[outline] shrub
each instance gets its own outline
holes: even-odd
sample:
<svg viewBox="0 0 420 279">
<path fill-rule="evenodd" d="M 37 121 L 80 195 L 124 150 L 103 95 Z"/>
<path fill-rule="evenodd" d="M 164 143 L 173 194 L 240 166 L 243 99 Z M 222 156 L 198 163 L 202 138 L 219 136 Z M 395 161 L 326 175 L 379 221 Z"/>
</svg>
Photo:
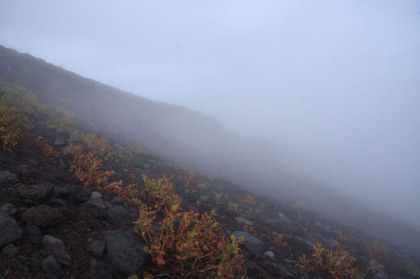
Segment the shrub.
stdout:
<svg viewBox="0 0 420 279">
<path fill-rule="evenodd" d="M 170 211 L 166 209 L 165 214 L 165 218 L 159 223 L 160 231 L 158 236 L 152 229 L 152 225 L 156 217 L 156 211 L 149 211 L 144 207 L 139 210 L 140 217 L 137 223 L 141 229 L 136 231 L 141 235 L 147 244 L 145 251 L 150 254 L 154 265 L 154 271 L 158 277 L 163 276 L 169 278 L 230 278 L 234 276 L 234 272 L 239 269 L 244 261 L 243 257 L 239 253 L 241 240 L 237 240 L 232 234 L 229 241 L 223 232 L 220 224 L 214 220 L 216 215 L 214 211 L 206 212 L 199 218 L 199 214 L 192 211 L 182 213 L 177 210 Z M 179 223 L 177 221 L 181 216 L 182 218 Z M 150 279 L 150 274 L 146 274 Z"/>
<path fill-rule="evenodd" d="M 22 142 L 28 128 L 29 118 L 37 106 L 37 102 L 33 95 L 24 95 L 16 91 L 9 91 L 0 96 L 0 140 L 3 150 L 10 150 Z"/>
<path fill-rule="evenodd" d="M 413 261 L 409 261 L 406 265 L 407 268 L 414 277 L 420 277 L 420 269 Z"/>
<path fill-rule="evenodd" d="M 181 199 L 177 194 L 174 187 L 169 178 L 165 176 L 163 178 L 153 179 L 148 177 L 144 179 L 145 184 L 145 188 L 141 190 L 140 198 L 141 198 L 151 210 L 155 210 L 163 212 L 166 210 L 174 211 L 175 209 L 180 207 Z"/>
<path fill-rule="evenodd" d="M 198 178 L 194 172 L 190 171 L 188 177 L 183 177 L 182 179 L 187 186 L 196 186 L 203 185 L 204 181 L 202 179 Z"/>
<path fill-rule="evenodd" d="M 145 148 L 138 144 L 135 144 L 130 147 L 129 151 L 135 154 L 148 154 L 148 152 Z"/>
<path fill-rule="evenodd" d="M 306 259 L 306 254 L 299 258 L 298 265 L 299 266 L 309 273 L 314 273 L 320 269 L 329 272 L 333 277 L 338 278 L 353 278 L 357 276 L 358 269 L 359 269 L 356 265 L 356 261 L 347 251 L 339 249 L 333 250 L 334 249 L 325 248 L 320 242 L 316 242 L 312 259 Z"/>
<path fill-rule="evenodd" d="M 53 108 L 45 108 L 48 114 L 48 118 L 46 121 L 38 123 L 40 124 L 51 129 L 55 130 L 60 129 L 70 131 L 74 131 L 75 129 L 74 123 L 71 119 L 71 117 L 68 112 L 59 109 Z"/>
<path fill-rule="evenodd" d="M 269 231 L 268 234 L 268 240 L 272 243 L 277 247 L 279 248 L 282 247 L 286 247 L 288 246 L 287 242 L 284 241 L 284 238 L 286 238 L 290 239 L 291 237 L 291 235 L 289 235 L 279 234 L 275 232 Z"/>
<path fill-rule="evenodd" d="M 384 265 L 384 264 L 388 264 L 391 257 L 391 253 L 389 249 L 386 244 L 378 240 L 374 240 L 376 241 L 371 242 L 367 245 L 367 249 L 372 262 L 377 263 L 379 264 L 375 266 L 377 266 L 383 269 Z"/>
<path fill-rule="evenodd" d="M 2 146 L 3 150 L 10 150 L 21 142 L 25 135 L 28 125 L 29 120 L 27 116 L 23 114 L 21 110 L 14 108 L 9 107 L 2 105 L 4 106 L 0 106 L 0 139 Z"/>
<path fill-rule="evenodd" d="M 76 145 L 71 144 L 69 153 L 73 158 L 71 165 L 71 167 L 74 171 L 74 174 L 78 177 L 81 182 L 83 182 L 85 187 L 89 187 L 94 189 L 115 187 L 121 185 L 122 182 L 108 183 L 108 178 L 116 173 L 112 171 L 103 171 L 101 168 L 102 164 L 102 160 L 95 157 L 93 153 L 85 153 L 82 146 Z"/>
<path fill-rule="evenodd" d="M 114 154 L 114 153 L 113 149 L 105 139 L 96 135 L 91 133 L 87 133 L 87 134 L 82 135 L 81 139 L 83 144 L 88 150 L 88 152 L 92 154 L 94 156 L 102 160 L 108 160 L 112 158 Z"/>
</svg>

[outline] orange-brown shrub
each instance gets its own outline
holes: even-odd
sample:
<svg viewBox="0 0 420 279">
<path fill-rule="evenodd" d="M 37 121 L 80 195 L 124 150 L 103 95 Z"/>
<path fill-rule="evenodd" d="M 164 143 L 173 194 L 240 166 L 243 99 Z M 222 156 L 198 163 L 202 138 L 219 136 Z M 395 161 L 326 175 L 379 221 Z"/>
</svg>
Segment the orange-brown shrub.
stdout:
<svg viewBox="0 0 420 279">
<path fill-rule="evenodd" d="M 192 211 L 186 212 L 181 212 L 177 210 L 165 210 L 165 218 L 157 224 L 161 227 L 159 235 L 152 230 L 152 225 L 156 217 L 156 211 L 148 211 L 146 207 L 142 207 L 139 212 L 140 218 L 136 223 L 141 227 L 137 232 L 141 235 L 147 244 L 145 251 L 151 255 L 154 266 L 154 272 L 158 277 L 162 276 L 168 278 L 232 278 L 236 270 L 239 270 L 244 261 L 243 256 L 239 254 L 240 250 L 239 245 L 242 242 L 231 235 L 230 241 L 225 235 L 220 224 L 215 219 L 216 215 L 214 211 L 206 212 L 199 218 L 199 214 Z M 181 217 L 181 221 L 176 221 Z"/>
<path fill-rule="evenodd" d="M 33 95 L 28 94 L 24 95 L 15 91 L 10 91 L 3 94 L 0 98 L 0 140 L 3 150 L 10 150 L 22 142 L 25 137 L 29 122 L 29 118 L 38 104 Z"/>
<path fill-rule="evenodd" d="M 306 254 L 299 258 L 298 265 L 300 267 L 308 273 L 312 273 L 318 271 L 319 269 L 327 271 L 335 278 L 352 278 L 356 277 L 359 269 L 356 264 L 356 260 L 352 257 L 350 255 L 347 251 L 336 248 L 335 250 L 326 248 L 320 242 L 316 242 L 314 248 L 314 252 L 311 259 L 306 259 Z"/>
<path fill-rule="evenodd" d="M 102 160 L 98 159 L 91 153 L 85 153 L 82 146 L 70 144 L 70 151 L 67 153 L 73 157 L 71 165 L 72 170 L 73 169 L 74 173 L 84 185 L 85 187 L 89 187 L 94 189 L 107 188 L 120 185 L 123 182 L 108 183 L 108 178 L 116 173 L 112 171 L 105 171 L 101 169 L 102 164 Z"/>
<path fill-rule="evenodd" d="M 174 187 L 170 179 L 165 176 L 161 178 L 155 179 L 148 177 L 144 179 L 145 184 L 145 188 L 142 189 L 140 195 L 141 200 L 152 210 L 155 210 L 164 212 L 166 208 L 168 210 L 173 210 L 180 207 L 181 199 L 176 192 Z"/>
<path fill-rule="evenodd" d="M 288 246 L 287 242 L 284 241 L 284 238 L 289 238 L 290 240 L 291 236 L 289 235 L 279 234 L 275 232 L 269 231 L 268 234 L 268 240 L 272 243 L 277 247 L 279 248 L 282 247 L 286 247 Z"/>
</svg>

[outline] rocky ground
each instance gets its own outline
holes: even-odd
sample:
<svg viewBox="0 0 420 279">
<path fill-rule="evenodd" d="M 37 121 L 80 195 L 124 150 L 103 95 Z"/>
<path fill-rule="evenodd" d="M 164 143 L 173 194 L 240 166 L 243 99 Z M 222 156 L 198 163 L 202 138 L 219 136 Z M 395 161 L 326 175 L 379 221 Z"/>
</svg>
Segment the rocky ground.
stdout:
<svg viewBox="0 0 420 279">
<path fill-rule="evenodd" d="M 83 187 L 80 181 L 73 175 L 70 167 L 71 159 L 62 151 L 67 149 L 70 137 L 76 143 L 80 133 L 37 127 L 33 124 L 26 144 L 10 152 L 0 151 L 0 278 L 125 278 L 133 274 L 141 275 L 143 271 L 151 271 L 152 265 L 149 257 L 144 251 L 144 242 L 133 230 L 133 223 L 138 217 L 138 211 L 131 207 L 128 201 L 109 191 L 96 191 Z M 119 159 L 106 164 L 106 169 L 116 171 L 115 179 L 144 186 L 143 178 L 147 175 L 158 178 L 165 174 L 170 177 L 183 201 L 182 206 L 184 210 L 192 210 L 201 213 L 215 208 L 218 220 L 227 233 L 244 237 L 243 252 L 246 262 L 240 273 L 250 278 L 334 278 L 324 269 L 309 274 L 296 265 L 298 260 L 304 254 L 311 257 L 315 243 L 319 242 L 332 249 L 344 249 L 357 259 L 357 264 L 363 268 L 359 271 L 366 278 L 416 278 L 407 267 L 407 263 L 411 262 L 418 267 L 419 258 L 408 252 L 388 244 L 381 268 L 371 264 L 372 256 L 366 248 L 375 241 L 359 231 L 320 218 L 310 213 L 283 205 L 274 200 L 250 193 L 227 181 L 200 176 L 200 184 L 193 186 L 186 185 L 184 178 L 189 173 L 153 155 L 132 153 L 120 144 L 111 141 L 112 145 L 123 154 Z M 40 147 L 39 142 L 49 143 L 57 152 L 47 152 Z M 278 237 L 279 242 L 273 241 L 273 235 Z"/>
</svg>

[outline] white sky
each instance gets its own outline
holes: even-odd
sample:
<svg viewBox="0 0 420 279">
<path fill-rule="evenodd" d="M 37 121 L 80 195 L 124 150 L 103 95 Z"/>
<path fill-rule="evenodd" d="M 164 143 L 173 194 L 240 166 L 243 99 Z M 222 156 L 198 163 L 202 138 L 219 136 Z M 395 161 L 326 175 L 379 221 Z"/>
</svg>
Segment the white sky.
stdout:
<svg viewBox="0 0 420 279">
<path fill-rule="evenodd" d="M 150 99 L 183 105 L 219 119 L 228 127 L 241 135 L 265 137 L 296 153 L 295 165 L 305 162 L 314 174 L 348 194 L 408 219 L 420 215 L 420 1 L 396 0 L 308 1 L 227 1 L 34 1 L 0 0 L 0 44 L 44 59 L 49 62 L 82 75 Z"/>
</svg>

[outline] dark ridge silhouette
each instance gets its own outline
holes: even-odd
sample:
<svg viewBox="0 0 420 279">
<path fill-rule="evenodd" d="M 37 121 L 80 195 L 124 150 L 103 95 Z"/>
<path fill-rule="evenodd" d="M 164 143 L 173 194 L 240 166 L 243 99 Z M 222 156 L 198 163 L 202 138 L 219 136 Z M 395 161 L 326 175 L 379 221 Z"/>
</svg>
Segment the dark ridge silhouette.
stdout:
<svg viewBox="0 0 420 279">
<path fill-rule="evenodd" d="M 420 251 L 420 233 L 413 227 L 398 219 L 393 219 L 336 193 L 331 189 L 293 173 L 287 169 L 287 158 L 281 158 L 281 154 L 273 153 L 262 142 L 252 143 L 234 137 L 216 120 L 191 110 L 182 107 L 149 100 L 80 76 L 27 54 L 23 54 L 0 46 L 0 78 L 10 83 L 22 86 L 32 92 L 44 103 L 62 108 L 73 114 L 75 121 L 82 124 L 97 133 L 115 139 L 122 144 L 130 145 L 136 143 L 140 144 L 153 153 L 170 159 L 185 168 L 231 180 L 243 187 L 292 205 L 299 201 L 303 201 L 306 208 L 342 223 L 360 228 L 375 236 L 381 237 L 417 253 Z"/>
</svg>

